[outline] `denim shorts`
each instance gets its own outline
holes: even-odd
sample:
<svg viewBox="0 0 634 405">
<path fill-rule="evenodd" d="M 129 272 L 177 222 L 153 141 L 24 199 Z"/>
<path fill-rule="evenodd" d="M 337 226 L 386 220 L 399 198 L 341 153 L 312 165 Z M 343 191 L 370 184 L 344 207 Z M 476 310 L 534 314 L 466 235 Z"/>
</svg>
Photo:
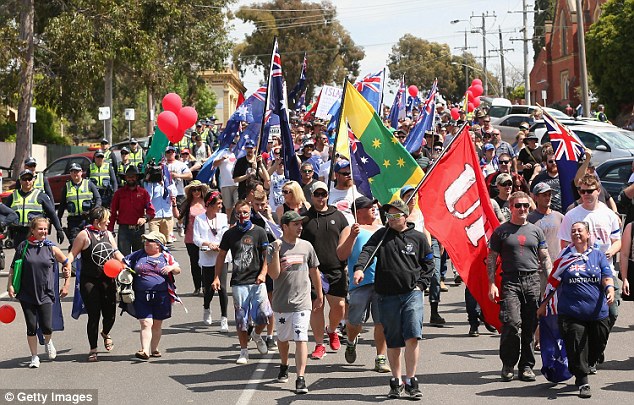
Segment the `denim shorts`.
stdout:
<svg viewBox="0 0 634 405">
<path fill-rule="evenodd" d="M 373 284 L 368 284 L 350 290 L 349 293 L 348 322 L 353 325 L 361 325 L 369 319 L 371 313 L 374 323 L 380 323 L 380 318 L 378 306 L 379 295 L 375 292 Z"/>
<path fill-rule="evenodd" d="M 383 326 L 388 348 L 400 348 L 405 346 L 405 341 L 413 338 L 418 339 L 422 337 L 423 319 L 423 305 L 424 301 L 423 292 L 418 288 L 410 292 L 398 295 L 379 295 L 379 310 L 381 322 Z"/>
<path fill-rule="evenodd" d="M 249 319 L 258 325 L 264 325 L 268 324 L 268 317 L 273 314 L 268 298 L 265 284 L 251 284 L 247 285 L 236 285 L 232 286 L 232 293 L 234 302 L 235 318 L 237 330 L 247 331 Z"/>
<path fill-rule="evenodd" d="M 135 291 L 135 299 L 133 305 L 134 305 L 135 313 L 137 319 L 147 319 L 164 320 L 171 317 L 171 313 L 172 305 L 170 297 L 167 291 Z"/>
</svg>

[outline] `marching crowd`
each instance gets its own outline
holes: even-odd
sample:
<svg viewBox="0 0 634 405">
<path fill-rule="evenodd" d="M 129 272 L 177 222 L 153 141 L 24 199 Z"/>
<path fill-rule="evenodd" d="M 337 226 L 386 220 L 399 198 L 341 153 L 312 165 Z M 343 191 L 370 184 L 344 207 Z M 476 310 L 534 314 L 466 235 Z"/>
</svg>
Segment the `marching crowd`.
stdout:
<svg viewBox="0 0 634 405">
<path fill-rule="evenodd" d="M 118 162 L 105 139 L 86 175 L 79 165 L 73 164 L 57 212 L 47 180 L 36 170 L 35 158 L 27 158 L 16 189 L 1 212 L 3 223 L 10 223 L 16 250 L 8 281 L 9 296 L 18 298 L 24 312 L 32 368 L 40 367 L 35 334 L 39 324 L 48 358 L 55 359 L 51 317 L 54 304 L 69 293 L 71 274 L 75 274 L 87 319 L 88 362 L 98 361 L 98 343 L 100 336 L 107 352 L 115 348 L 111 334 L 118 304 L 139 320 L 141 349 L 134 355 L 142 360 L 163 356 L 159 349 L 163 321 L 171 316 L 171 304 L 178 300 L 173 276 L 189 271 L 202 304 L 201 321 L 212 326 L 211 301 L 217 293 L 220 303 L 220 332 L 229 333 L 228 298 L 230 288 L 240 349 L 236 364 L 249 363 L 248 343 L 253 340 L 259 352 L 280 351 L 279 383 L 288 382 L 290 342 L 295 342 L 296 393 L 308 393 L 306 374 L 307 359 L 320 360 L 330 351 L 344 350 L 346 363 L 356 362 L 358 336 L 371 315 L 376 353 L 374 371 L 391 374 L 388 397 L 422 397 L 416 374 L 422 330 L 424 297 L 427 293 L 431 308 L 430 325 L 442 327 L 445 321 L 438 311 L 449 259 L 438 239 L 427 231 L 413 186 L 403 187 L 399 199 L 383 205 L 356 190 L 350 162 L 334 155 L 324 122 L 299 115 L 292 119 L 294 143 L 301 172 L 301 182 L 285 179 L 280 137 L 272 134 L 262 154 L 251 139 L 244 143 L 244 156 L 236 157 L 238 139 L 212 162 L 217 174 L 207 185 L 194 178 L 217 147 L 214 121 L 200 121 L 190 136 L 164 150 L 165 163 L 141 167 L 144 152 L 133 138 Z M 539 349 L 538 315 L 544 314 L 547 299 L 557 292 L 560 331 L 568 353 L 569 367 L 583 398 L 591 396 L 588 375 L 595 374 L 618 314 L 621 295 L 629 297 L 628 262 L 633 259 L 632 230 L 634 185 L 625 185 L 618 204 L 627 212 L 623 236 L 616 203 L 602 186 L 590 162 L 589 149 L 573 184 L 560 184 L 554 150 L 547 144 L 538 146 L 526 123 L 519 124 L 516 144 L 503 141 L 484 109 L 469 118 L 462 112 L 458 121 L 439 109 L 439 121 L 412 156 L 424 171 L 434 163 L 467 121 L 494 209 L 501 224 L 491 236 L 488 267 L 490 300 L 500 301 L 500 339 L 501 379 L 511 381 L 518 366 L 518 379 L 534 382 L 535 351 Z M 496 329 L 485 322 L 469 289 L 464 290 L 470 337 L 478 337 L 481 323 L 491 332 Z M 123 278 L 108 276 L 103 267 L 110 258 L 125 264 L 132 276 L 132 292 L 122 293 Z M 168 250 L 182 237 L 190 263 L 178 263 Z M 402 120 L 393 135 L 404 144 L 415 118 Z M 56 229 L 58 245 L 68 236 L 70 247 L 66 254 L 47 238 L 51 224 Z M 562 207 L 561 192 L 569 187 L 578 197 L 572 206 Z M 62 263 L 63 286 L 56 292 L 57 262 Z M 502 268 L 500 288 L 494 283 L 498 260 Z M 619 254 L 622 283 L 613 264 Z"/>
</svg>

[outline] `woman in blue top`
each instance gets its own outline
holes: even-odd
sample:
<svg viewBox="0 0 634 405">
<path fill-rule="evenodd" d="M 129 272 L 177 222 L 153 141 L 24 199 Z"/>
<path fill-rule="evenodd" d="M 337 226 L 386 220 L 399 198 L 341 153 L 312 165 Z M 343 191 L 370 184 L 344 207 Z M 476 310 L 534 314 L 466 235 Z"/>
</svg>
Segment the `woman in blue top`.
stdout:
<svg viewBox="0 0 634 405">
<path fill-rule="evenodd" d="M 606 257 L 599 249 L 589 244 L 590 233 L 588 222 L 575 222 L 571 229 L 572 244 L 563 250 L 554 264 L 546 289 L 547 298 L 541 305 L 538 311 L 538 316 L 543 316 L 550 297 L 557 291 L 557 310 L 560 333 L 564 341 L 568 358 L 568 368 L 574 376 L 582 398 L 589 398 L 591 394 L 588 378 L 590 366 L 596 363 L 600 354 L 604 351 L 608 339 L 609 329 L 608 306 L 613 303 L 615 294 L 611 269 Z"/>
<path fill-rule="evenodd" d="M 179 264 L 175 261 L 173 256 L 165 250 L 166 238 L 162 233 L 154 231 L 142 236 L 144 240 L 144 249 L 133 253 L 125 258 L 125 262 L 134 269 L 133 287 L 135 295 L 135 299 L 133 303 L 134 316 L 139 320 L 141 328 L 140 332 L 141 348 L 134 356 L 145 361 L 151 357 L 162 357 L 158 347 L 162 333 L 162 321 L 171 317 L 171 311 L 172 299 L 175 295 L 175 288 L 173 282 L 173 275 L 181 272 Z"/>
</svg>

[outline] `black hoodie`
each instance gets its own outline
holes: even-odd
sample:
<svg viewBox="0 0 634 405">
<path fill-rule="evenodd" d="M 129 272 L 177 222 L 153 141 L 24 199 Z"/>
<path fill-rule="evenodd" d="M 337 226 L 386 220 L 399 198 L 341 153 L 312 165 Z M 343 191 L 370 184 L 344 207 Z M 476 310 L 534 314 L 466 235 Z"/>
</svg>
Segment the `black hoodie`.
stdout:
<svg viewBox="0 0 634 405">
<path fill-rule="evenodd" d="M 341 270 L 345 269 L 346 261 L 341 261 L 337 258 L 336 251 L 339 241 L 339 236 L 344 228 L 348 226 L 348 222 L 344 215 L 333 206 L 328 206 L 326 211 L 322 212 L 316 211 L 313 206 L 306 212 L 300 213 L 306 217 L 303 222 L 303 229 L 301 238 L 311 243 L 315 250 L 320 263 L 319 268 L 323 273 L 329 273 L 330 270 Z"/>
<path fill-rule="evenodd" d="M 434 267 L 432 250 L 424 234 L 414 229 L 414 224 L 408 223 L 407 229 L 400 233 L 388 227 L 387 234 L 376 255 L 377 261 L 375 268 L 375 291 L 382 295 L 397 295 L 410 292 L 418 286 L 423 292 L 430 282 Z M 364 246 L 355 265 L 354 270 L 362 270 L 383 236 L 385 228 L 375 232 Z"/>
</svg>

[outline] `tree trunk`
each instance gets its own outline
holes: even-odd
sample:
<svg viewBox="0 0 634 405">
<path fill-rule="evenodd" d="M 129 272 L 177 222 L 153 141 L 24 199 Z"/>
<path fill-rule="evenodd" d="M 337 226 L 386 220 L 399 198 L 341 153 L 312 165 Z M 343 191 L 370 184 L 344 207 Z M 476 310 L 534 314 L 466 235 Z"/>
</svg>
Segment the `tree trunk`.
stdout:
<svg viewBox="0 0 634 405">
<path fill-rule="evenodd" d="M 147 123 L 146 130 L 147 136 L 152 136 L 154 133 L 154 122 L 155 116 L 153 116 L 152 111 L 154 111 L 154 107 L 153 88 L 151 84 L 146 85 L 147 91 Z"/>
<path fill-rule="evenodd" d="M 30 107 L 32 106 L 33 94 L 34 66 L 34 0 L 20 0 L 20 50 L 19 54 L 24 56 L 21 62 L 21 68 L 18 92 L 20 96 L 18 108 L 17 136 L 16 141 L 16 151 L 13 163 L 12 162 L 13 177 L 17 179 L 17 177 L 22 168 L 23 162 L 32 149 L 32 134 L 30 128 Z"/>
<path fill-rule="evenodd" d="M 104 106 L 110 107 L 110 118 L 106 120 L 105 125 L 105 131 L 104 138 L 109 140 L 110 144 L 114 143 L 113 142 L 112 135 L 112 118 L 114 114 L 113 109 L 113 82 L 114 60 L 110 59 L 106 63 L 105 80 L 104 78 L 105 87 Z"/>
</svg>

